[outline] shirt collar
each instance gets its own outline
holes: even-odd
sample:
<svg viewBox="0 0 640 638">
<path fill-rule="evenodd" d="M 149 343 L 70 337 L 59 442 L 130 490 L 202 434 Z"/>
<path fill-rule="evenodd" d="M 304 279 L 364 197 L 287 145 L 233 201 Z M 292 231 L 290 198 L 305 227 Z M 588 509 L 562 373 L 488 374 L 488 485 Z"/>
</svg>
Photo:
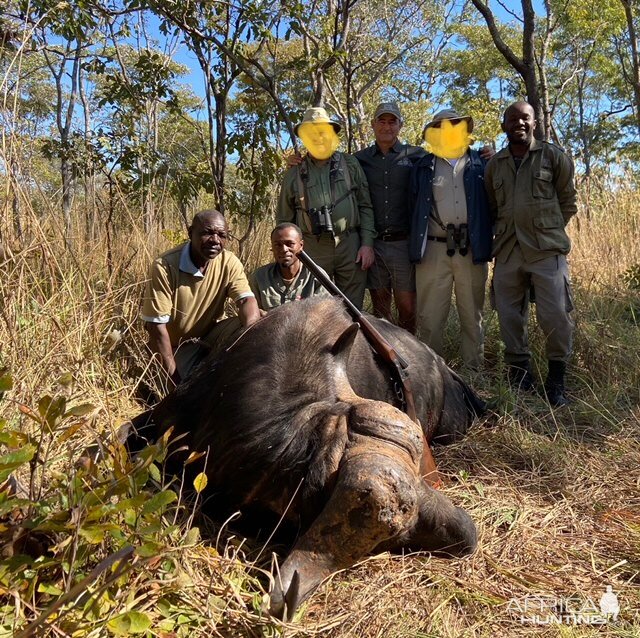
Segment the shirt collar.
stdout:
<svg viewBox="0 0 640 638">
<path fill-rule="evenodd" d="M 395 153 L 400 153 L 404 145 L 398 138 L 393 146 L 389 150 Z M 372 151 L 372 155 L 379 154 L 383 154 L 378 145 L 376 141 L 374 144 L 371 148 Z"/>
<path fill-rule="evenodd" d="M 204 275 L 199 269 L 193 262 L 190 256 L 190 247 L 191 241 L 186 242 L 182 249 L 180 256 L 179 265 L 179 270 L 186 273 L 196 277 L 204 277 Z"/>
</svg>

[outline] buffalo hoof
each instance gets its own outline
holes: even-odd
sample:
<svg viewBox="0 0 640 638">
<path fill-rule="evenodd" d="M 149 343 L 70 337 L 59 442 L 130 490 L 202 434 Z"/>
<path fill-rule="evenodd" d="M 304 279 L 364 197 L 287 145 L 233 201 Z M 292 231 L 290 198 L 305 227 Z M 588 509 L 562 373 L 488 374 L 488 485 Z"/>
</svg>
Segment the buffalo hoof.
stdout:
<svg viewBox="0 0 640 638">
<path fill-rule="evenodd" d="M 288 622 L 292 621 L 296 611 L 300 603 L 300 579 L 298 571 L 295 571 L 284 593 L 282 583 L 276 582 L 273 589 L 270 593 L 270 600 L 269 613 L 274 617 Z"/>
</svg>

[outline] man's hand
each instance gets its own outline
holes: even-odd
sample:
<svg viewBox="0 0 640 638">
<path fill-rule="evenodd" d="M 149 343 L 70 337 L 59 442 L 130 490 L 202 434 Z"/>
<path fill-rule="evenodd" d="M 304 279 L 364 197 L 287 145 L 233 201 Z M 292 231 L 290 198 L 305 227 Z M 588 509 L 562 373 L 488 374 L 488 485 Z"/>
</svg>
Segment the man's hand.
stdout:
<svg viewBox="0 0 640 638">
<path fill-rule="evenodd" d="M 486 144 L 480 149 L 479 153 L 481 158 L 485 160 L 489 160 L 496 152 L 494 148 L 490 145 Z"/>
<path fill-rule="evenodd" d="M 162 366 L 166 371 L 170 379 L 176 386 L 181 382 L 181 378 L 177 368 L 166 324 L 160 323 L 146 322 L 145 326 L 149 334 L 149 339 L 148 344 L 152 352 L 159 354 Z"/>
<path fill-rule="evenodd" d="M 375 256 L 374 249 L 368 246 L 361 246 L 357 253 L 356 262 L 361 264 L 361 270 L 368 270 L 373 264 L 375 260 Z"/>
<path fill-rule="evenodd" d="M 303 159 L 302 155 L 296 150 L 293 154 L 289 154 L 286 158 L 287 168 L 289 168 L 300 165 L 302 163 Z"/>
</svg>

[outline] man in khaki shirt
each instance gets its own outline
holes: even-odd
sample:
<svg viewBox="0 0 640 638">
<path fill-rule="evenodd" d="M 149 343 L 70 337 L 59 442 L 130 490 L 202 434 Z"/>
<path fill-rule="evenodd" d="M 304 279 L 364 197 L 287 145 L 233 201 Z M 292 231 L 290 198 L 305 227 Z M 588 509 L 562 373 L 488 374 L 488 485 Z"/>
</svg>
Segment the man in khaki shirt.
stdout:
<svg viewBox="0 0 640 638">
<path fill-rule="evenodd" d="M 573 307 L 566 256 L 571 248 L 565 227 L 577 210 L 573 163 L 566 153 L 554 145 L 534 139 L 536 123 L 533 107 L 525 102 L 516 102 L 507 108 L 503 117 L 502 127 L 507 136 L 508 146 L 496 154 L 487 165 L 485 183 L 495 227 L 493 250 L 495 261 L 493 288 L 508 369 L 508 378 L 512 386 L 528 390 L 534 387 L 527 328 L 531 286 L 534 285 L 537 320 L 545 336 L 548 374 L 545 384 L 545 393 L 550 404 L 557 407 L 568 404 L 564 387 L 566 367 L 572 348 L 573 320 L 570 313 Z"/>
<path fill-rule="evenodd" d="M 417 310 L 419 337 L 440 355 L 444 351 L 444 333 L 454 292 L 460 322 L 461 340 L 461 353 L 464 365 L 475 370 L 483 366 L 484 336 L 482 317 L 489 260 L 491 256 L 492 227 L 484 185 L 485 151 L 479 152 L 468 148 L 468 137 L 474 127 L 472 117 L 458 113 L 452 109 L 445 109 L 436 114 L 425 128 L 425 136 L 430 129 L 438 129 L 442 126 L 460 127 L 460 139 L 466 143 L 451 149 L 437 149 L 417 161 L 411 175 L 410 199 L 412 206 L 410 258 L 416 265 Z"/>
<path fill-rule="evenodd" d="M 315 296 L 332 296 L 298 258 L 298 253 L 304 249 L 304 242 L 301 229 L 295 224 L 288 222 L 283 222 L 275 227 L 271 234 L 271 242 L 274 262 L 261 266 L 250 275 L 249 282 L 257 300 L 259 308 L 265 313 L 287 303 Z"/>
<path fill-rule="evenodd" d="M 188 375 L 196 364 L 204 358 L 211 349 L 217 350 L 230 341 L 236 334 L 260 318 L 259 310 L 240 261 L 224 248 L 228 235 L 228 228 L 224 216 L 216 210 L 205 210 L 195 215 L 189 230 L 190 241 L 166 252 L 152 263 L 145 291 L 141 316 L 149 333 L 149 345 L 152 351 L 159 354 L 162 365 L 176 385 Z M 227 299 L 235 301 L 239 316 L 225 319 L 224 306 Z"/>
</svg>

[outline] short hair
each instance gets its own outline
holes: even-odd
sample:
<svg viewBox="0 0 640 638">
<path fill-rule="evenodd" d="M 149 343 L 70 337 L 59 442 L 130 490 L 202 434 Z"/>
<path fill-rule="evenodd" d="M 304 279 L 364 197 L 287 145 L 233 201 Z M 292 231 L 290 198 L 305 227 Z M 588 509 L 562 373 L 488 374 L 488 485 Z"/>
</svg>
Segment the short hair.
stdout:
<svg viewBox="0 0 640 638">
<path fill-rule="evenodd" d="M 272 239 L 274 234 L 282 230 L 289 228 L 291 228 L 295 230 L 300 238 L 300 239 L 304 238 L 302 232 L 299 226 L 294 223 L 290 222 L 284 222 L 277 225 L 271 232 L 270 237 Z"/>
<path fill-rule="evenodd" d="M 200 211 L 194 215 L 191 225 L 197 222 L 202 225 L 207 217 L 218 217 L 223 220 L 225 224 L 227 223 L 226 219 L 223 213 L 216 209 L 205 209 Z"/>
<path fill-rule="evenodd" d="M 529 106 L 535 118 L 536 114 L 533 105 L 527 101 L 522 100 L 511 103 L 504 111 L 502 118 L 502 123 L 506 122 L 507 113 L 513 108 L 518 107 Z"/>
</svg>

